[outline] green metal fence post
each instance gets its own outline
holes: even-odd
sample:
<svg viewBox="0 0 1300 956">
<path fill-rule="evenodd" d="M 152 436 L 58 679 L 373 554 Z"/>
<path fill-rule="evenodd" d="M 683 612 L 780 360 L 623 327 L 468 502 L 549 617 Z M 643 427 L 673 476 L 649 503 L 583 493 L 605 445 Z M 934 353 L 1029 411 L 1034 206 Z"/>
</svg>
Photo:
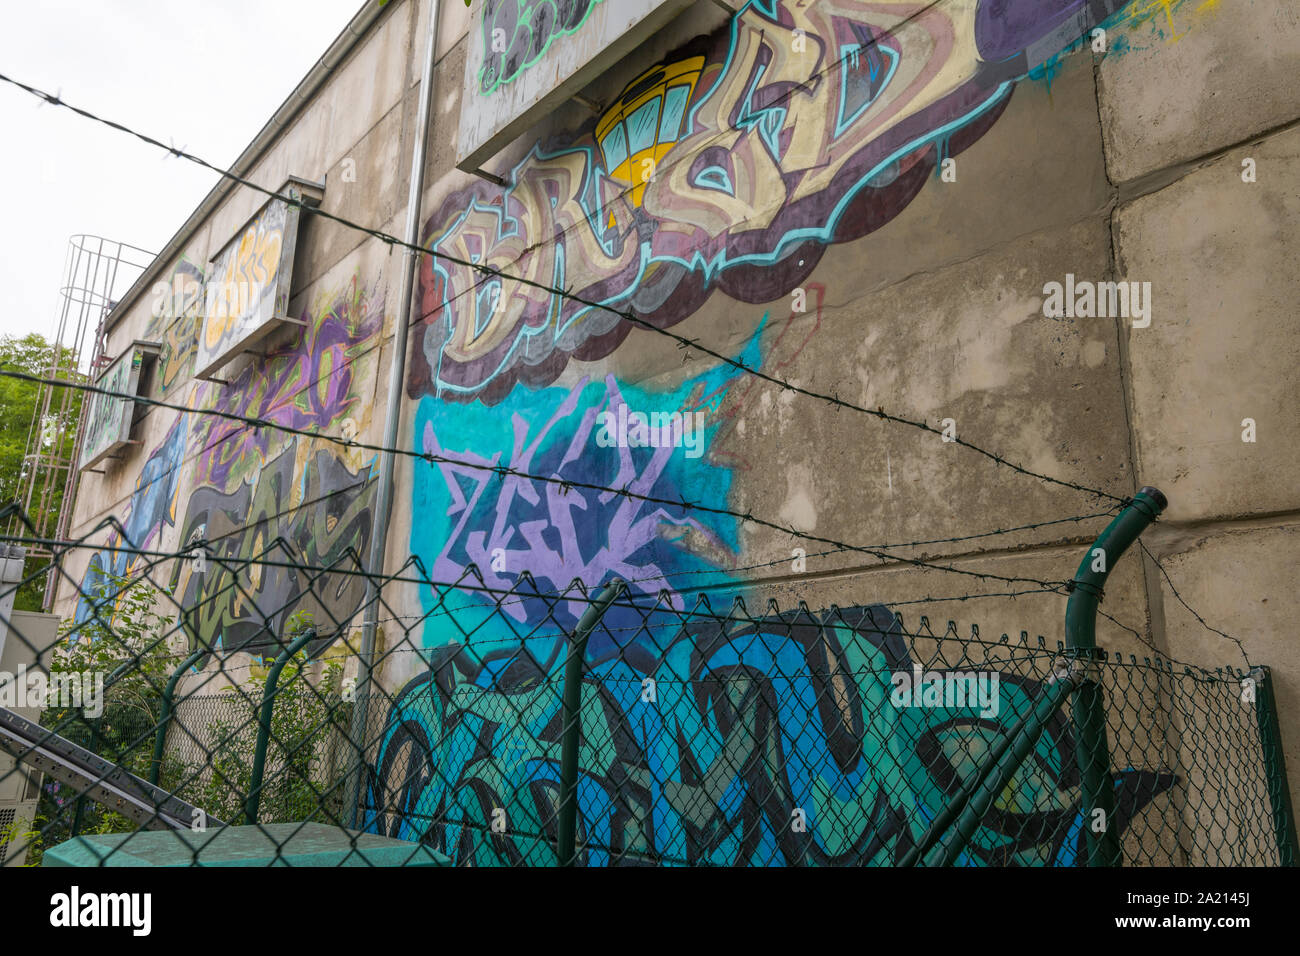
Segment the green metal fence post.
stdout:
<svg viewBox="0 0 1300 956">
<path fill-rule="evenodd" d="M 86 797 L 84 793 L 77 796 L 72 822 L 70 828 L 70 836 L 75 837 L 79 836 L 84 817 Z M 98 755 L 98 748 L 102 719 L 102 715 L 91 722 L 91 733 L 87 750 Z"/>
<path fill-rule="evenodd" d="M 84 815 L 86 797 L 83 792 L 76 799 L 74 815 L 70 830 L 71 836 L 75 837 L 79 834 Z M 129 671 L 137 661 L 133 659 L 122 663 L 110 673 L 103 683 L 105 688 L 112 687 L 120 677 Z M 103 718 L 103 712 L 92 722 L 88 750 L 97 755 Z"/>
<path fill-rule="evenodd" d="M 283 669 L 296 653 L 317 637 L 315 628 L 307 628 L 274 661 L 267 676 L 259 716 L 259 726 L 248 793 L 245 804 L 245 818 L 247 824 L 256 824 L 260 805 L 262 785 L 274 706 L 274 698 L 280 674 Z"/>
<path fill-rule="evenodd" d="M 1070 657 L 1083 660 L 1083 669 L 1060 673 L 986 764 L 966 781 L 953 801 L 939 813 L 917 846 L 904 859 L 904 864 L 954 865 L 974 836 L 987 809 L 1031 752 L 1049 721 L 1071 693 L 1075 694 L 1074 718 L 1083 796 L 1083 814 L 1087 832 L 1089 865 L 1119 865 L 1119 843 L 1112 826 L 1114 792 L 1110 782 L 1108 745 L 1101 689 L 1092 676 L 1091 662 L 1100 657 L 1095 644 L 1095 615 L 1104 584 L 1114 563 L 1168 504 L 1162 492 L 1148 486 L 1105 528 L 1085 557 L 1072 584 L 1066 615 L 1066 644 Z M 1091 831 L 1092 811 L 1099 808 L 1105 810 L 1105 831 L 1099 835 Z M 957 823 L 946 833 L 942 833 L 955 817 Z"/>
<path fill-rule="evenodd" d="M 1300 866 L 1300 846 L 1282 746 L 1276 702 L 1272 689 L 1272 673 L 1268 667 L 1258 667 L 1251 670 L 1255 681 L 1255 706 L 1262 746 L 1266 777 L 1280 866 Z"/>
<path fill-rule="evenodd" d="M 1110 758 L 1102 689 L 1095 679 L 1095 666 L 1104 656 L 1096 647 L 1096 616 L 1106 580 L 1119 558 L 1147 527 L 1166 509 L 1168 502 L 1163 493 L 1152 487 L 1144 487 L 1098 537 L 1081 562 L 1073 582 L 1066 612 L 1066 642 L 1068 653 L 1090 664 L 1074 696 L 1073 717 L 1082 796 L 1081 810 L 1085 829 L 1088 866 L 1119 866 L 1121 861 L 1118 833 L 1113 825 L 1114 793 L 1110 771 Z M 1094 817 L 1100 809 L 1102 817 Z"/>
<path fill-rule="evenodd" d="M 613 602 L 626 588 L 625 582 L 616 578 L 599 594 L 581 618 L 570 640 L 563 691 L 563 711 L 560 806 L 557 827 L 557 857 L 560 866 L 574 866 L 576 854 L 577 784 L 581 727 L 581 695 L 587 642 L 591 632 Z"/>
<path fill-rule="evenodd" d="M 985 762 L 966 778 L 953 798 L 934 818 L 920 839 L 898 862 L 898 866 L 907 867 L 925 863 L 931 851 L 971 802 L 983 783 L 1003 765 L 1003 758 L 1037 718 L 1038 708 L 1037 703 L 1032 703 L 1027 710 L 1007 734 L 994 746 Z M 960 845 L 964 847 L 975 830 L 973 826 Z M 1005 783 L 993 792 L 1000 793 Z"/>
<path fill-rule="evenodd" d="M 990 805 L 1004 790 L 1018 769 L 1029 756 L 1047 724 L 1069 695 L 1078 685 L 1075 675 L 1066 674 L 1059 677 L 1035 703 L 1027 718 L 1021 722 L 1010 746 L 1005 748 L 990 771 L 986 771 L 970 797 L 955 825 L 928 853 L 924 860 L 926 866 L 951 866 L 957 862 L 977 830 Z"/>
<path fill-rule="evenodd" d="M 195 650 L 173 672 L 165 686 L 162 696 L 159 724 L 156 732 L 149 774 L 149 782 L 156 786 L 158 782 L 168 728 L 173 709 L 175 689 L 183 673 L 196 664 L 207 651 Z"/>
</svg>

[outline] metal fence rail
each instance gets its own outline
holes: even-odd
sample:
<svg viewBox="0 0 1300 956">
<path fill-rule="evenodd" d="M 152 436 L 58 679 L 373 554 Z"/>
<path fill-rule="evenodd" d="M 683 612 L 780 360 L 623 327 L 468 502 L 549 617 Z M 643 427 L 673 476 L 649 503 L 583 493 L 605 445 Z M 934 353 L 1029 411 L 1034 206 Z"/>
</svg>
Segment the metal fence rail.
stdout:
<svg viewBox="0 0 1300 956">
<path fill-rule="evenodd" d="M 931 842 L 961 865 L 1084 865 L 1095 820 L 1082 785 L 1076 695 L 1050 700 L 1060 682 L 1080 679 L 1078 650 L 1045 638 L 983 636 L 977 627 L 906 617 L 883 604 L 813 609 L 683 600 L 613 587 L 544 592 L 526 574 L 504 589 L 473 568 L 457 581 L 434 581 L 414 558 L 394 575 L 369 575 L 351 552 L 326 565 L 308 565 L 281 541 L 251 560 L 140 552 L 132 579 L 102 579 L 83 592 L 58 649 L 37 655 L 57 675 L 89 662 L 109 671 L 101 707 L 47 705 L 41 723 L 53 740 L 72 740 L 216 819 L 253 824 L 318 824 L 424 844 L 462 865 L 555 865 L 562 860 L 579 865 L 886 865 L 934 863 Z M 1294 865 L 1294 830 L 1267 671 L 1209 670 L 1159 659 L 1100 654 L 1086 674 L 1100 687 L 1108 748 L 1109 831 L 1125 865 Z M 25 844 L 30 860 L 75 834 L 136 833 L 141 824 L 94 800 L 96 780 L 72 787 L 46 780 L 38 819 L 12 828 L 9 853 Z M 1038 708 L 1047 718 L 959 842 L 943 824 L 969 809 L 962 797 Z M 353 686 L 365 594 L 377 603 L 379 628 L 372 688 L 362 697 Z M 269 607 L 252 581 L 282 574 L 284 599 Z M 205 562 L 203 587 L 175 587 Z M 51 573 L 61 573 L 76 545 L 67 544 Z M 212 624 L 231 607 L 242 608 L 239 621 Z M 7 621 L 10 639 L 25 640 L 17 621 Z M 259 730 L 266 754 L 258 773 Z"/>
</svg>

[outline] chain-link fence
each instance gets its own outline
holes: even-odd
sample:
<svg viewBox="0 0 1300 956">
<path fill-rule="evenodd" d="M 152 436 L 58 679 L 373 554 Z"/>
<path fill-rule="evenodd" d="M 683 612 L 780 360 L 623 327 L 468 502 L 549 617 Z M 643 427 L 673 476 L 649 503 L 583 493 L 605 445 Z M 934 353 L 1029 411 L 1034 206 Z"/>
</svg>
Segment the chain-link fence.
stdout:
<svg viewBox="0 0 1300 956">
<path fill-rule="evenodd" d="M 295 862 L 294 833 L 333 833 L 344 852 L 395 846 L 430 847 L 440 863 L 464 865 L 874 865 L 1083 865 L 1089 832 L 1115 835 L 1124 865 L 1294 864 L 1295 838 L 1267 672 L 1211 671 L 1157 659 L 1081 659 L 1054 640 L 981 636 L 979 629 L 904 617 L 885 605 L 782 610 L 612 586 L 547 593 L 525 574 L 503 587 L 473 567 L 456 581 L 434 581 L 414 558 L 394 575 L 367 575 L 351 551 L 322 566 L 303 562 L 281 541 L 252 559 L 231 560 L 193 549 L 183 554 L 135 552 L 130 577 L 72 577 L 77 546 L 65 544 L 52 566 L 80 595 L 54 642 L 39 640 L 17 615 L 3 622 L 45 678 L 47 697 L 37 715 L 23 709 L 13 680 L 0 715 L 2 778 L 30 768 L 44 775 L 35 812 L 0 835 L 30 862 L 87 839 L 109 864 L 153 828 L 216 835 L 237 824 L 266 836 L 268 861 Z M 1098 686 L 1105 704 L 1107 806 L 1085 807 L 1079 703 L 1081 693 Z M 204 861 L 202 840 L 186 844 L 194 861 Z"/>
</svg>

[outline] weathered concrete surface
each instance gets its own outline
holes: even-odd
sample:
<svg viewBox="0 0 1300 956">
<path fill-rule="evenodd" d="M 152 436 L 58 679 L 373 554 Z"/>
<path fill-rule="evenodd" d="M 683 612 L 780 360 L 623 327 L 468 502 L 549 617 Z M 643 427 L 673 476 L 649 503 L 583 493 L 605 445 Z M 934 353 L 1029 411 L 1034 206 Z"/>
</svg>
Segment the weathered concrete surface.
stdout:
<svg viewBox="0 0 1300 956">
<path fill-rule="evenodd" d="M 352 221 L 370 225 L 389 221 L 401 211 L 405 202 L 397 198 L 404 188 L 409 160 L 401 158 L 409 152 L 409 142 L 404 133 L 404 110 L 399 106 L 389 111 L 325 176 L 327 186 L 321 207 L 324 212 Z M 352 252 L 370 241 L 369 234 L 320 217 L 310 217 L 299 239 L 302 267 L 295 276 L 295 288 L 299 288 L 299 274 L 306 283 L 313 282 Z"/>
<path fill-rule="evenodd" d="M 1277 135 L 1255 148 L 1233 153 L 1161 191 L 1120 208 L 1115 219 L 1120 278 L 1151 282 L 1154 304 L 1150 328 L 1126 330 L 1132 375 L 1133 417 L 1142 481 L 1160 486 L 1170 498 L 1169 520 L 1292 510 L 1300 506 L 1300 424 L 1292 400 L 1300 391 L 1300 318 L 1295 307 L 1300 288 L 1300 130 Z M 1249 155 L 1257 161 L 1259 182 L 1243 183 L 1241 160 Z M 1242 442 L 1243 419 L 1256 420 L 1257 442 Z"/>
<path fill-rule="evenodd" d="M 1289 407 L 1296 392 L 1296 134 L 1285 132 L 1188 177 L 1189 161 L 1278 125 L 1295 75 L 1279 73 L 1294 48 L 1291 6 L 1256 3 L 1210 10 L 1176 43 L 1103 60 L 1101 116 L 1092 56 L 1070 56 L 1050 83 L 1023 81 L 992 128 L 956 157 L 956 183 L 925 175 L 895 218 L 862 239 L 828 246 L 803 286 L 809 311 L 795 314 L 789 295 L 764 304 L 739 303 L 720 291 L 671 331 L 737 357 L 762 325 L 761 367 L 797 385 L 935 424 L 953 418 L 959 435 L 1036 470 L 1124 495 L 1145 482 L 1163 486 L 1175 504 L 1165 531 L 1189 533 L 1179 520 L 1245 515 L 1256 530 L 1196 542 L 1160 537 L 1184 595 L 1219 626 L 1253 618 L 1261 566 L 1281 579 L 1297 565 L 1292 532 L 1264 531 L 1265 515 L 1296 510 L 1296 428 Z M 757 526 L 742 527 L 736 554 L 699 553 L 736 584 L 757 577 L 756 595 L 813 608 L 881 601 L 895 605 L 911 626 L 924 612 L 939 633 L 947 616 L 978 625 L 994 659 L 1014 661 L 1019 631 L 1029 631 L 1036 675 L 1063 634 L 1065 593 L 1002 594 L 1070 578 L 1105 517 L 962 541 L 941 540 L 1103 510 L 1089 497 L 1023 477 L 961 447 L 729 372 L 713 381 L 722 426 L 709 452 L 720 455 L 731 484 L 705 502 L 860 545 L 941 539 L 896 553 L 1010 581 L 913 567 L 857 553 L 812 557 L 822 546 Z M 424 30 L 413 3 L 395 9 L 276 145 L 253 179 L 274 187 L 289 173 L 328 180 L 325 209 L 401 235 Z M 358 279 L 385 303 L 383 328 L 327 367 L 304 362 L 304 390 L 348 367 L 356 402 L 319 424 L 323 432 L 380 441 L 404 253 L 317 219 L 303 234 L 291 308 L 297 311 Z M 502 192 L 454 169 L 469 14 L 455 3 L 445 8 L 422 225 L 442 229 L 466 206 L 463 190 L 472 183 L 489 206 Z M 1141 662 L 1156 647 L 1197 664 L 1229 663 L 1213 635 L 1191 638 L 1168 595 L 1147 614 L 1157 577 L 1131 555 L 1117 570 L 1103 608 L 1138 635 L 1101 618 L 1100 643 Z M 1219 729 L 1175 723 L 1168 688 L 1147 671 L 1117 670 L 1138 688 L 1109 697 L 1115 761 L 1155 771 L 1194 765 L 1193 738 Z M 661 394 L 716 367 L 714 359 L 662 336 L 635 330 L 613 354 L 594 362 L 575 356 L 556 385 L 607 377 Z M 1047 319 L 1041 312 L 1046 281 L 1110 279 L 1117 260 L 1125 278 L 1156 284 L 1155 324 L 1142 331 L 1114 319 Z M 1184 863 L 1179 844 L 1217 851 L 1236 825 L 1176 794 L 1158 799 L 1124 835 L 1130 858 Z M 417 587 L 393 585 L 381 612 L 382 685 L 394 690 L 425 665 L 424 649 L 446 643 L 451 629 L 428 617 Z M 85 475 L 74 536 L 104 515 L 143 505 L 133 497 L 141 466 L 177 416 L 145 415 L 129 464 L 104 477 Z M 411 555 L 413 528 L 438 518 L 414 492 L 413 465 L 401 459 L 385 565 L 395 571 Z M 506 175 L 535 146 L 589 130 L 592 112 L 571 102 L 492 160 L 490 171 Z M 609 73 L 599 101 L 675 50 L 720 8 L 702 3 L 679 34 L 661 34 Z M 190 243 L 194 262 L 225 243 L 263 198 L 241 189 Z M 1266 581 L 1272 613 L 1265 662 L 1281 666 L 1294 652 L 1280 642 L 1289 593 Z M 530 392 L 517 407 L 483 406 L 476 412 L 484 435 L 507 413 L 535 432 L 546 417 Z M 162 548 L 179 547 L 188 499 L 197 489 L 192 457 L 183 467 L 176 519 L 158 525 Z M 357 479 L 371 459 L 317 439 L 296 439 L 300 463 L 324 447 Z M 1176 183 L 1120 210 L 1113 231 L 1102 124 L 1113 176 L 1127 185 L 1123 197 Z M 419 451 L 418 400 L 404 400 L 400 444 Z M 147 328 L 144 305 L 114 330 L 113 351 Z M 184 402 L 213 392 L 183 376 L 172 398 Z M 262 479 L 253 470 L 213 489 L 231 495 Z M 1242 184 L 1239 159 L 1247 153 L 1258 160 L 1259 183 Z M 1259 422 L 1259 444 L 1240 445 L 1240 419 Z M 227 659 L 230 678 L 253 673 L 248 653 Z M 81 581 L 88 553 L 70 556 L 66 570 Z M 1215 784 L 1202 771 L 1182 779 L 1194 791 Z M 808 552 L 806 574 L 790 567 L 796 545 Z M 1225 579 L 1198 583 L 1199 560 Z M 438 538 L 420 556 L 432 559 L 447 539 Z M 493 454 L 462 437 L 456 448 Z M 754 572 L 732 567 L 777 562 Z"/>
<path fill-rule="evenodd" d="M 1290 523 L 1276 528 L 1220 533 L 1200 539 L 1185 551 L 1163 557 L 1162 562 L 1183 600 L 1197 610 L 1209 625 L 1242 641 L 1252 664 L 1268 665 L 1272 670 L 1291 795 L 1300 794 L 1300 663 L 1297 659 L 1295 636 L 1295 577 L 1300 564 L 1300 526 Z M 1202 625 L 1173 594 L 1167 581 L 1161 581 L 1166 636 L 1172 656 L 1208 666 L 1245 666 L 1236 644 Z"/>
<path fill-rule="evenodd" d="M 1216 4 L 1184 3 L 1156 20 L 1156 27 L 1166 32 L 1163 39 L 1142 39 L 1142 31 L 1135 32 L 1134 49 L 1104 57 L 1099 70 L 1099 94 L 1107 164 L 1112 180 L 1119 183 L 1211 153 L 1300 117 L 1300 102 L 1294 93 L 1300 70 L 1300 5 L 1270 0 L 1233 0 Z"/>
<path fill-rule="evenodd" d="M 970 258 L 1010 240 L 1045 229 L 1058 228 L 1103 210 L 1109 198 L 1096 110 L 1096 92 L 1091 60 L 1085 56 L 1070 56 L 1051 85 L 1027 80 L 1018 85 L 993 131 L 956 156 L 956 182 L 930 178 L 913 201 L 884 228 L 850 244 L 828 246 L 816 275 L 850 277 L 864 289 L 878 289 L 917 273 Z"/>
<path fill-rule="evenodd" d="M 960 438 L 994 450 L 1026 468 L 1123 495 L 1131 482 L 1115 326 L 1106 320 L 1057 320 L 1043 316 L 1043 284 L 1071 272 L 1101 276 L 1108 267 L 1107 229 L 1100 219 L 1019 240 L 980 257 L 843 302 L 843 282 L 832 292 L 810 288 L 807 315 L 774 310 L 764 335 L 765 370 L 804 388 L 942 427 L 942 419 L 952 418 Z M 881 421 L 747 378 L 735 383 L 719 410 L 729 421 L 712 451 L 765 478 L 738 482 L 729 507 L 835 540 L 864 544 L 949 538 L 1105 510 L 1092 497 L 1019 475 L 974 452 L 911 427 Z M 1012 547 L 1100 530 L 1097 524 L 1055 526 L 1014 536 L 927 547 L 929 554 Z M 744 557 L 756 561 L 779 557 L 798 544 L 812 553 L 824 547 L 753 525 L 741 533 Z M 686 334 L 727 355 L 739 349 L 734 339 L 720 339 L 720 327 L 742 336 L 734 308 L 724 325 L 717 313 L 684 324 Z M 616 354 L 618 364 L 650 365 L 663 346 L 639 345 Z M 818 568 L 856 566 L 870 559 L 853 553 L 819 560 Z"/>
</svg>

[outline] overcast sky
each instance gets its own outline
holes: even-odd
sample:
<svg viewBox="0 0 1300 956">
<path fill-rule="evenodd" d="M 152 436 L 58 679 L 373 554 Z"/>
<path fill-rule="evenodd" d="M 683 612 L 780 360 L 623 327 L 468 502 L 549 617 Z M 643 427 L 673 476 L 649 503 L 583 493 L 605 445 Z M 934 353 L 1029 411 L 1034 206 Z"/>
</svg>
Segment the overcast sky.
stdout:
<svg viewBox="0 0 1300 956">
<path fill-rule="evenodd" d="M 69 102 L 183 148 L 225 168 L 232 163 L 362 5 L 362 0 L 4 0 L 0 21 L 0 74 L 60 94 Z M 0 82 L 0 256 L 3 307 L 0 311 L 0 334 L 55 333 L 69 237 L 85 232 L 159 251 L 213 186 L 216 175 L 58 107 L 43 104 L 26 92 Z"/>
</svg>

